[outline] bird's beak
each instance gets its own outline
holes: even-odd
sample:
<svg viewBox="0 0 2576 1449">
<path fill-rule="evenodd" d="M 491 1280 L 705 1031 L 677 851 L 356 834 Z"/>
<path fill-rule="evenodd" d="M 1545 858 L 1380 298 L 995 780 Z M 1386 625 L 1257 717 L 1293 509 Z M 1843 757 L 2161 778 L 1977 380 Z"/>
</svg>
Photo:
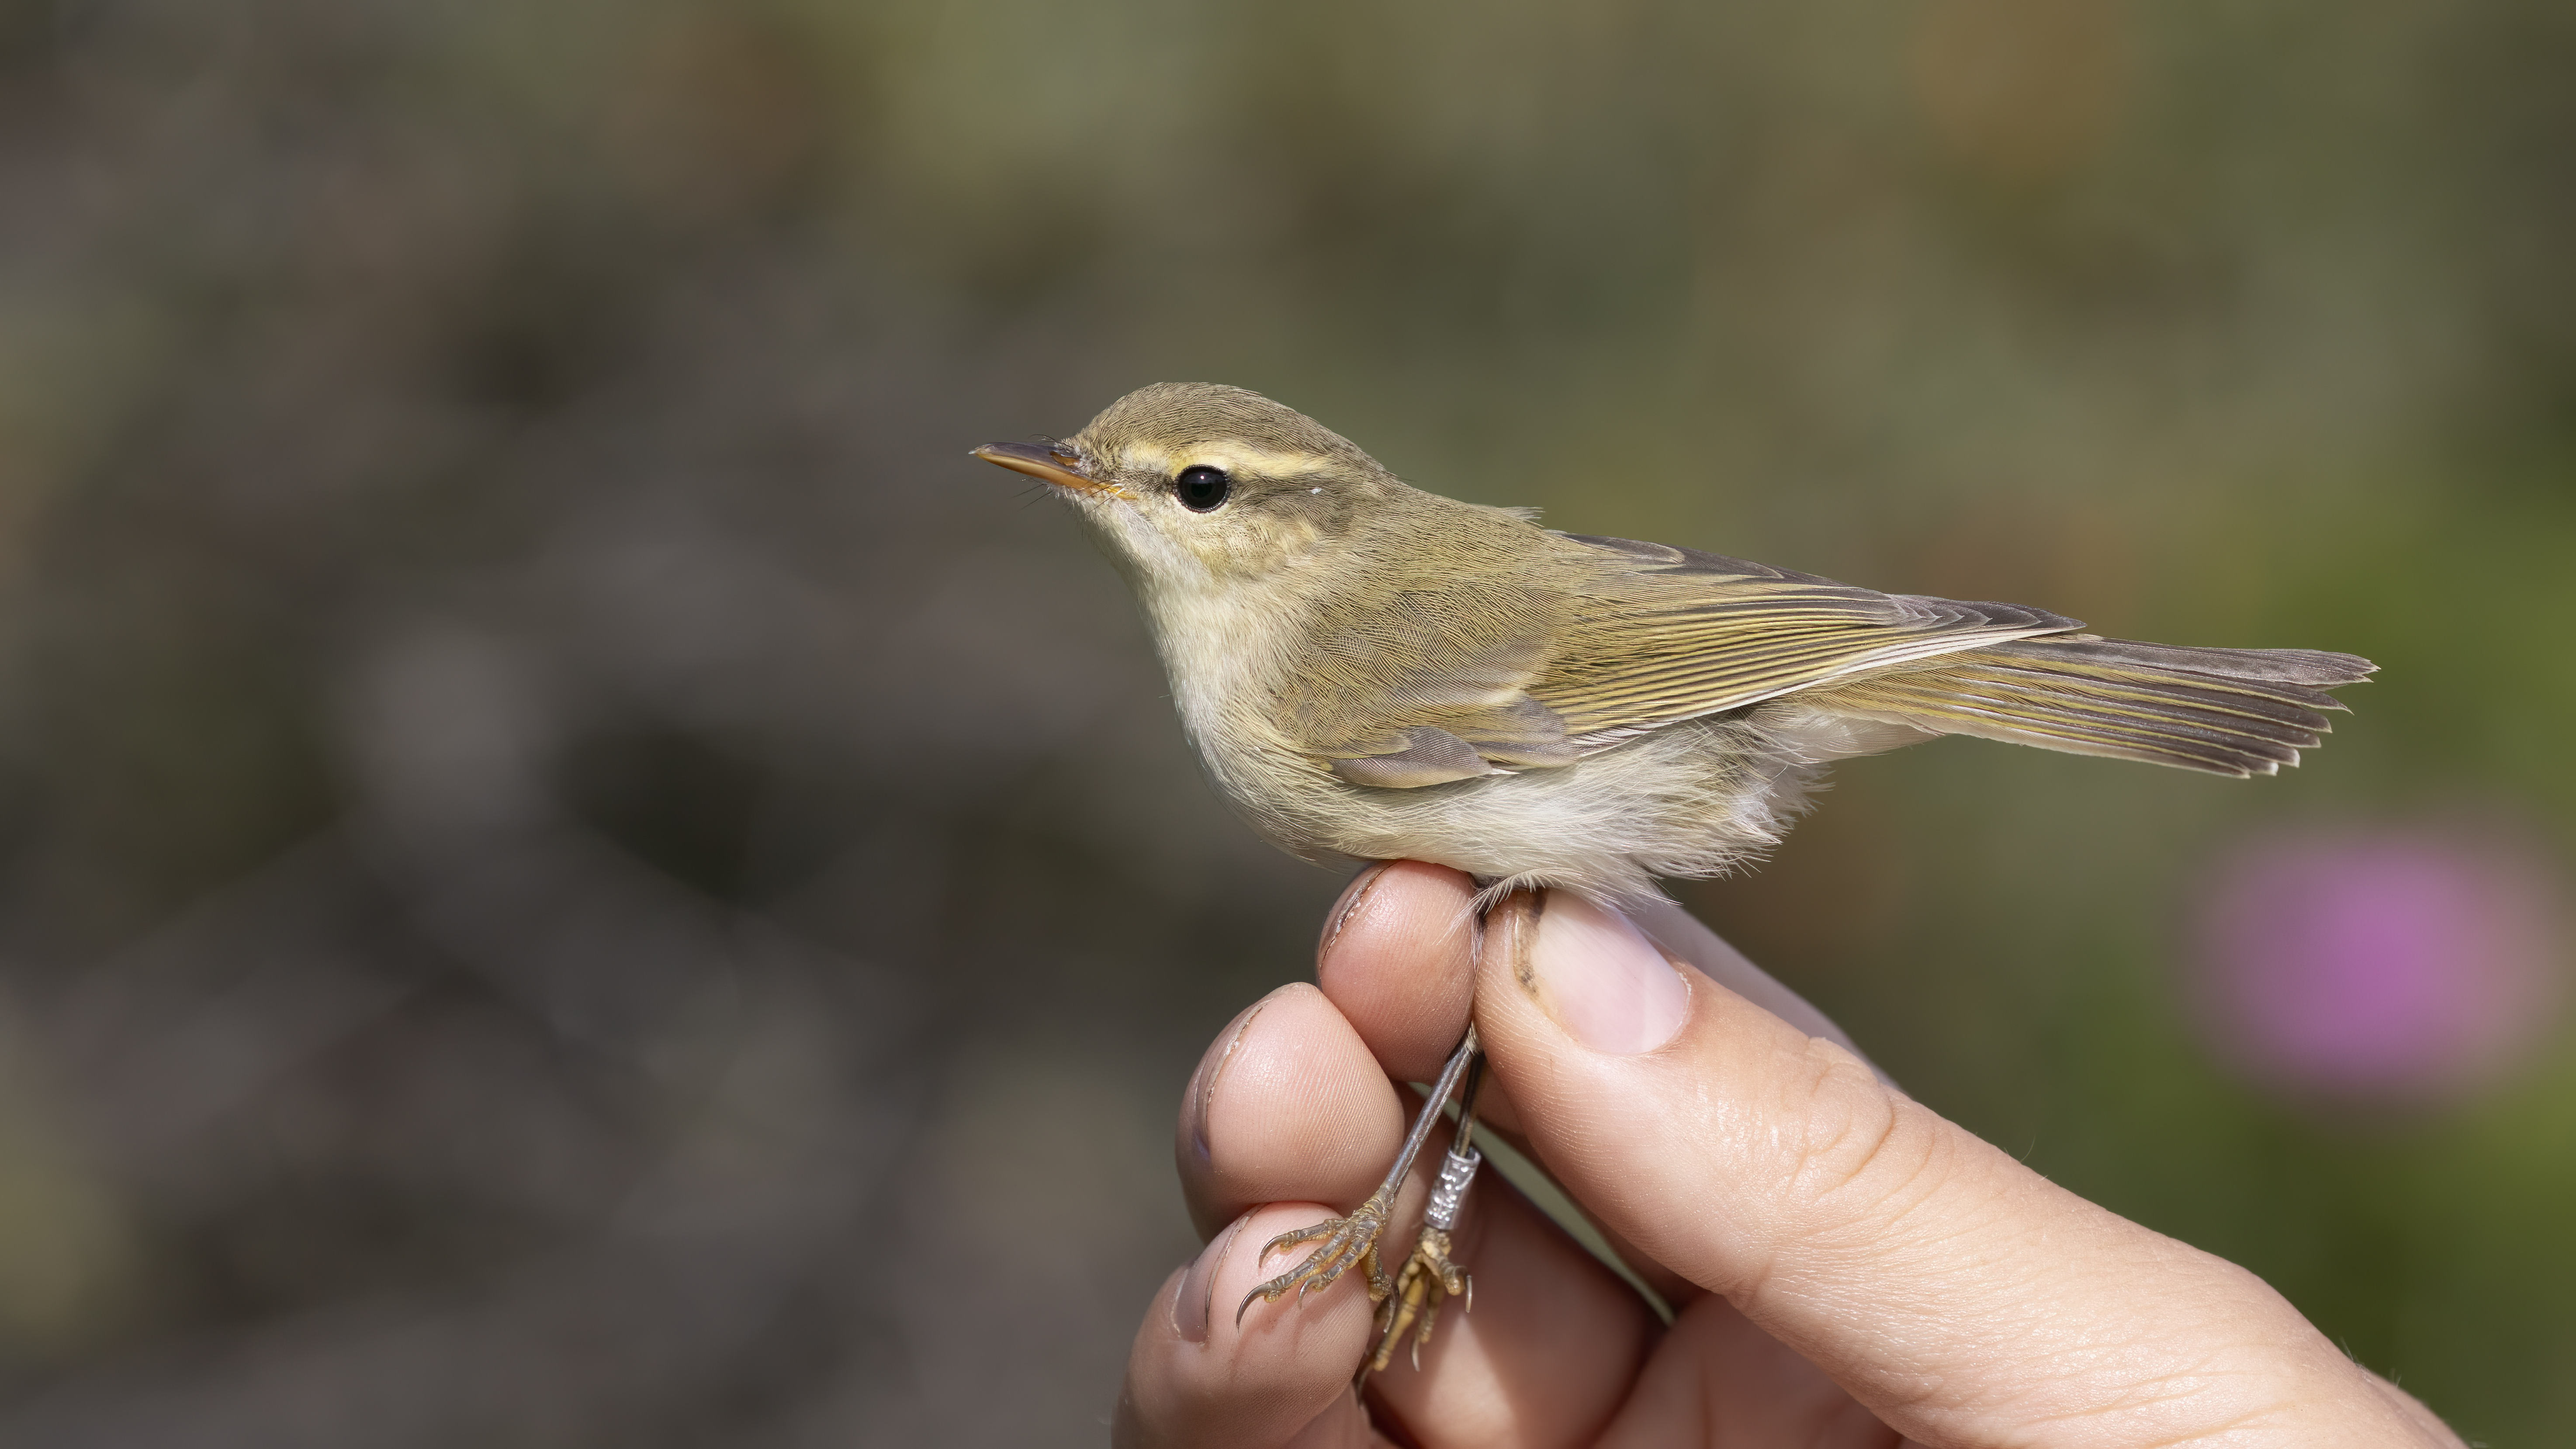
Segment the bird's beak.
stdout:
<svg viewBox="0 0 2576 1449">
<path fill-rule="evenodd" d="M 1094 480 L 1083 472 L 1081 460 L 1069 450 L 1057 445 L 999 442 L 985 444 L 972 450 L 971 455 L 1057 486 L 1125 497 L 1125 491 L 1113 484 Z"/>
</svg>

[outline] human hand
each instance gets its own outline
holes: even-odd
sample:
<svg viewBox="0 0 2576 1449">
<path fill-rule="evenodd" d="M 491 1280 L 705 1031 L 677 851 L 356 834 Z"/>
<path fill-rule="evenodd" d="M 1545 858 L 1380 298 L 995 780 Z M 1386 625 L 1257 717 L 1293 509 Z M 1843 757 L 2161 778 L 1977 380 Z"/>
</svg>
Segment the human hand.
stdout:
<svg viewBox="0 0 2576 1449">
<path fill-rule="evenodd" d="M 1498 906 L 1479 940 L 1463 875 L 1402 861 L 1363 873 L 1336 907 L 1319 954 L 1319 985 L 1278 990 L 1231 1023 L 1204 1058 L 1183 1102 L 1177 1153 L 1185 1198 L 1209 1248 L 1163 1285 L 1137 1334 L 1115 1424 L 1118 1445 L 1912 1445 L 2460 1445 L 2424 1406 L 2349 1360 L 2255 1275 L 2081 1200 L 1896 1091 L 1817 1013 L 1674 907 L 1625 920 L 1563 892 Z M 1371 1304 L 1356 1280 L 1308 1297 L 1235 1306 L 1280 1264 L 1257 1261 L 1270 1236 L 1352 1210 L 1393 1160 L 1412 1098 L 1390 1082 L 1432 1078 L 1473 1007 L 1490 1069 L 1478 1116 L 1548 1169 L 1678 1315 L 1668 1328 L 1637 1294 L 1491 1171 L 1479 1175 L 1456 1233 L 1457 1259 L 1476 1277 L 1472 1314 L 1453 1302 L 1414 1370 L 1402 1353 L 1356 1397 L 1349 1382 L 1370 1341 Z M 1425 1154 L 1382 1245 L 1392 1267 L 1409 1245 L 1446 1130 Z"/>
</svg>

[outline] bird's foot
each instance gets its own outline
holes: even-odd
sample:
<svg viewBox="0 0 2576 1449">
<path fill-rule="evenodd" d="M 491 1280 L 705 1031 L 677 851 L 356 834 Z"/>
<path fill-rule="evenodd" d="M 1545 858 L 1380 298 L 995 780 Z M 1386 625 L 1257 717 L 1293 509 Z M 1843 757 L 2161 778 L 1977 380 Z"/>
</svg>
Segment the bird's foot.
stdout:
<svg viewBox="0 0 2576 1449">
<path fill-rule="evenodd" d="M 1450 1297 L 1462 1297 L 1462 1310 L 1471 1311 L 1473 1279 L 1451 1260 L 1452 1234 L 1483 1156 L 1464 1140 L 1473 1132 L 1474 1089 L 1482 1074 L 1474 1071 L 1462 1109 L 1461 1138 L 1444 1158 L 1414 1249 L 1400 1269 L 1391 1294 L 1382 1303 L 1377 1319 L 1379 1340 L 1374 1354 L 1355 1378 L 1362 1383 L 1370 1373 L 1384 1370 L 1409 1327 L 1416 1328 L 1410 1358 L 1418 1371 L 1420 1348 L 1431 1339 L 1442 1304 Z"/>
<path fill-rule="evenodd" d="M 1431 1339 L 1442 1304 L 1451 1297 L 1461 1298 L 1463 1311 L 1472 1311 L 1473 1279 L 1450 1259 L 1451 1237 L 1449 1230 L 1425 1224 L 1413 1250 L 1397 1275 L 1391 1292 L 1378 1311 L 1379 1342 L 1362 1375 L 1385 1370 L 1398 1344 L 1412 1328 L 1411 1362 L 1418 1371 L 1421 1347 Z"/>
<path fill-rule="evenodd" d="M 1261 1260 L 1284 1247 L 1310 1242 L 1318 1244 L 1307 1257 L 1290 1270 L 1251 1289 L 1238 1309 L 1237 1323 L 1255 1299 L 1274 1303 L 1293 1289 L 1302 1298 L 1306 1292 L 1326 1290 L 1355 1263 L 1363 1269 L 1372 1303 L 1383 1302 L 1391 1292 L 1376 1250 L 1392 1206 L 1392 1193 L 1382 1187 L 1349 1216 L 1333 1219 L 1275 1237 L 1262 1247 Z"/>
</svg>

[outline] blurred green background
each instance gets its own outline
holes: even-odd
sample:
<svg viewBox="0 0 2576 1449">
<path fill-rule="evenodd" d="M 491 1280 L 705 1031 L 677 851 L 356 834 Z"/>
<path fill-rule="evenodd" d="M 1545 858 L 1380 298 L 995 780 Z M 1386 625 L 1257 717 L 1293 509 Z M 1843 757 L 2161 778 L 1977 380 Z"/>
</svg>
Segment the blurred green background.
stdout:
<svg viewBox="0 0 2576 1449">
<path fill-rule="evenodd" d="M 1300 973 L 1338 881 L 1259 845 L 1196 775 L 1126 589 L 1061 510 L 963 454 L 981 440 L 1063 434 L 1145 381 L 1219 379 L 1279 396 L 1434 491 L 1901 590 L 2044 604 L 2118 637 L 2355 650 L 2385 666 L 2306 770 L 2248 784 L 1956 740 L 1856 764 L 1768 869 L 1678 894 L 1839 1019 L 1914 1093 L 2082 1194 L 2263 1273 L 2354 1354 L 2487 1443 L 2558 1441 L 2576 1413 L 2576 1055 L 2551 1005 L 2565 938 L 2528 946 L 2519 1036 L 2442 1091 L 2321 1094 L 2229 1066 L 2194 1009 L 2195 912 L 2229 861 L 2286 831 L 2475 832 L 2557 896 L 2576 796 L 2576 12 L 2544 0 L 2246 5 L 2049 0 L 1770 5 L 718 0 L 9 0 L 0 32 L 0 1430 L 9 1445 L 1096 1443 L 1138 1312 L 1194 1244 L 1169 1179 L 1169 1120 L 1190 1063 L 1241 1003 Z"/>
</svg>

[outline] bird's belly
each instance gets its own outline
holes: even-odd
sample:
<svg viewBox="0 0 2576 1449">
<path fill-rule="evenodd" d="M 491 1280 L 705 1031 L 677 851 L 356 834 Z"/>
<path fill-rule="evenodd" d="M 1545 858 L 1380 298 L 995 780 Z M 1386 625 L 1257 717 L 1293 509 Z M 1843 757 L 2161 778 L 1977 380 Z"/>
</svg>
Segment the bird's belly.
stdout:
<svg viewBox="0 0 2576 1449">
<path fill-rule="evenodd" d="M 1256 825 L 1293 853 L 1379 859 L 1412 858 L 1451 866 L 1484 881 L 1568 886 L 1616 903 L 1653 899 L 1655 876 L 1711 876 L 1776 842 L 1811 771 L 1781 759 L 1759 732 L 1736 722 L 1704 721 L 1672 726 L 1564 766 L 1407 789 L 1354 786 L 1306 767 L 1296 772 L 1248 772 L 1210 763 Z M 1233 783 L 1256 773 L 1284 780 L 1283 788 L 1256 798 Z"/>
</svg>

